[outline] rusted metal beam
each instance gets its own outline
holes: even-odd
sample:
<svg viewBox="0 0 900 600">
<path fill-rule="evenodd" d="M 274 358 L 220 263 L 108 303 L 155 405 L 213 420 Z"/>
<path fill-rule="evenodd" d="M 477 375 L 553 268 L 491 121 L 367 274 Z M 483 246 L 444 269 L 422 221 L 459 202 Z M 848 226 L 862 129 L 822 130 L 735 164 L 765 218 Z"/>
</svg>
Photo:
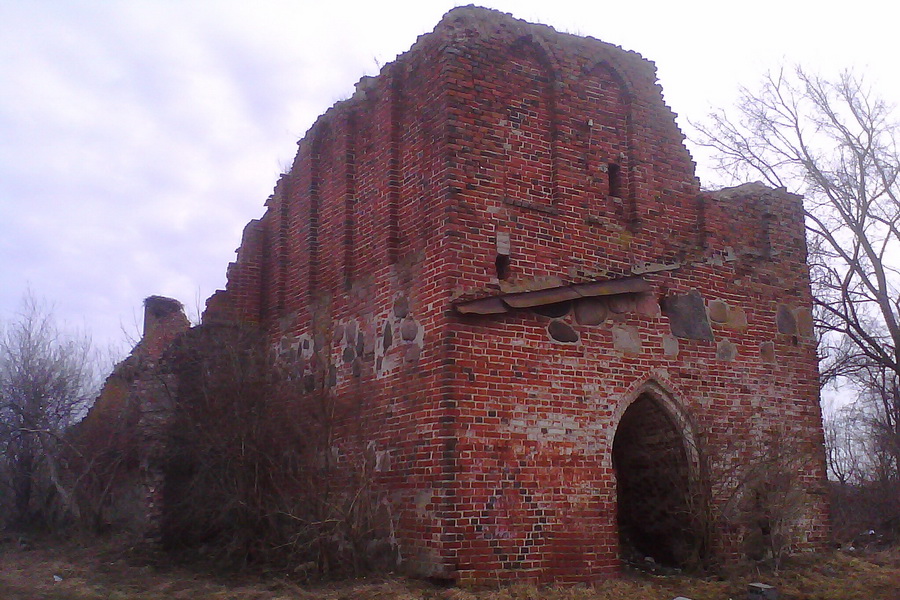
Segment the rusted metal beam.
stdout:
<svg viewBox="0 0 900 600">
<path fill-rule="evenodd" d="M 458 302 L 453 306 L 462 314 L 499 314 L 507 312 L 509 308 L 520 309 L 547 305 L 581 298 L 646 292 L 650 290 L 650 283 L 639 277 L 626 278 L 574 284 L 524 292 L 508 293 L 472 300 Z"/>
</svg>

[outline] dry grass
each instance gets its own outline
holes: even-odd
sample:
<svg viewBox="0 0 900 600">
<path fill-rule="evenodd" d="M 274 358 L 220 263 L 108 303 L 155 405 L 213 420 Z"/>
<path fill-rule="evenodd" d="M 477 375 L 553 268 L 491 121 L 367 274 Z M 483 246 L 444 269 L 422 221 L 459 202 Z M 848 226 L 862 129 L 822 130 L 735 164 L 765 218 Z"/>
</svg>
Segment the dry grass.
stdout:
<svg viewBox="0 0 900 600">
<path fill-rule="evenodd" d="M 311 600 L 374 600 L 378 599 L 419 600 L 669 600 L 680 595 L 696 600 L 744 600 L 747 583 L 760 580 L 777 586 L 784 600 L 900 600 L 900 549 L 854 555 L 839 553 L 794 558 L 777 577 L 765 572 L 747 572 L 736 574 L 726 580 L 630 573 L 620 579 L 606 581 L 595 586 L 541 587 L 523 583 L 494 589 L 471 590 L 435 587 L 424 582 L 395 578 L 360 580 L 324 585 L 303 585 L 281 578 L 242 577 L 202 573 L 170 564 L 162 557 L 128 545 L 120 539 L 101 543 L 94 541 L 89 544 L 38 542 L 29 550 L 11 542 L 0 545 L 0 599 L 5 600 Z"/>
</svg>

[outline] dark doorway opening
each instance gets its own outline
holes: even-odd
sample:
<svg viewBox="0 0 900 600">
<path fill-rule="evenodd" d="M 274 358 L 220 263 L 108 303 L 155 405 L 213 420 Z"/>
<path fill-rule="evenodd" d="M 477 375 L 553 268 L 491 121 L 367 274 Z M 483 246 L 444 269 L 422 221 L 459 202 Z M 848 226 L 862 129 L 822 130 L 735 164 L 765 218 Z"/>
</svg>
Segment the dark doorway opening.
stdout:
<svg viewBox="0 0 900 600">
<path fill-rule="evenodd" d="M 683 568 L 695 565 L 700 558 L 700 535 L 696 528 L 696 519 L 691 510 L 690 485 L 690 467 L 684 437 L 669 415 L 656 399 L 644 394 L 631 404 L 625 412 L 617 429 L 613 445 L 613 462 L 617 480 L 617 509 L 621 556 L 628 562 L 645 563 L 648 556 L 661 565 Z"/>
</svg>

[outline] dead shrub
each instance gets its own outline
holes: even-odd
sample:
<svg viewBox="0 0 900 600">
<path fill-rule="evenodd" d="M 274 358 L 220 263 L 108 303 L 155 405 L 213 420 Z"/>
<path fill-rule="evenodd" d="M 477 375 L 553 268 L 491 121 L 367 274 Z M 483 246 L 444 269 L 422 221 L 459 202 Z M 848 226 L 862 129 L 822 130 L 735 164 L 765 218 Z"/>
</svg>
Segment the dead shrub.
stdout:
<svg viewBox="0 0 900 600">
<path fill-rule="evenodd" d="M 816 459 L 816 447 L 783 427 L 775 426 L 763 430 L 754 438 L 737 441 L 732 438 L 716 445 L 701 437 L 694 454 L 698 463 L 691 479 L 688 503 L 691 514 L 687 518 L 697 528 L 698 548 L 711 549 L 698 557 L 697 566 L 700 571 L 719 571 L 736 558 L 767 565 L 777 572 L 790 554 L 803 547 L 808 536 L 809 512 L 816 503 L 816 486 L 807 475 Z"/>
<path fill-rule="evenodd" d="M 374 484 L 375 459 L 353 424 L 352 406 L 338 406 L 326 384 L 328 377 L 293 379 L 282 374 L 273 365 L 261 334 L 255 330 L 226 327 L 199 327 L 183 338 L 167 359 L 171 367 L 171 412 L 164 441 L 162 539 L 165 548 L 235 567 L 260 564 L 270 568 L 289 569 L 306 576 L 356 574 L 378 564 L 391 563 L 390 514 Z"/>
</svg>

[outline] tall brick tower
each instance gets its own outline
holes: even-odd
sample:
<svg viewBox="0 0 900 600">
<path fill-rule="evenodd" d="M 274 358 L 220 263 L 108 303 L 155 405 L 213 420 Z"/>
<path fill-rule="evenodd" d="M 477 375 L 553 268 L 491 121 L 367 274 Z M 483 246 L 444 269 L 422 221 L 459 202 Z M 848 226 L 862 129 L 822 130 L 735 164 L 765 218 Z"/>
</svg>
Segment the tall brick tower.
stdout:
<svg viewBox="0 0 900 600">
<path fill-rule="evenodd" d="M 263 328 L 283 362 L 299 377 L 314 377 L 327 362 L 330 392 L 353 409 L 379 461 L 378 483 L 387 495 L 402 564 L 416 574 L 470 581 L 516 578 L 583 581 L 617 572 L 621 556 L 632 552 L 677 564 L 700 545 L 690 514 L 697 485 L 722 486 L 708 479 L 713 462 L 735 466 L 772 448 L 772 437 L 808 442 L 815 451 L 794 470 L 807 497 L 797 545 L 821 545 L 826 532 L 822 435 L 801 200 L 785 192 L 751 184 L 716 193 L 701 193 L 690 155 L 656 81 L 655 66 L 636 53 L 480 8 L 450 10 L 435 30 L 319 118 L 301 142 L 291 171 L 281 177 L 261 219 L 249 223 L 225 288 L 209 299 L 204 323 L 253 323 Z M 730 524 L 703 551 L 731 555 L 749 534 Z M 711 493 L 707 501 L 727 520 L 730 504 Z"/>
</svg>

